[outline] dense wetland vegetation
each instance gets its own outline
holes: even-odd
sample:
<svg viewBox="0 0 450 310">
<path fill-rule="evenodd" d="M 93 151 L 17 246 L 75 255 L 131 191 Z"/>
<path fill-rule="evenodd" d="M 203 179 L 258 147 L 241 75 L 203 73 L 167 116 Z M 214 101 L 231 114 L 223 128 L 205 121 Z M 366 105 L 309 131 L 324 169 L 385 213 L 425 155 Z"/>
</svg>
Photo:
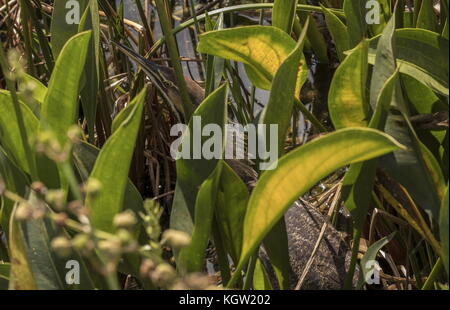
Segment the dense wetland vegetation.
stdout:
<svg viewBox="0 0 450 310">
<path fill-rule="evenodd" d="M 0 0 L 0 289 L 296 289 L 449 290 L 448 229 L 448 0 L 302 0 L 248 1 L 226 0 L 205 1 L 131 0 Z"/>
</svg>

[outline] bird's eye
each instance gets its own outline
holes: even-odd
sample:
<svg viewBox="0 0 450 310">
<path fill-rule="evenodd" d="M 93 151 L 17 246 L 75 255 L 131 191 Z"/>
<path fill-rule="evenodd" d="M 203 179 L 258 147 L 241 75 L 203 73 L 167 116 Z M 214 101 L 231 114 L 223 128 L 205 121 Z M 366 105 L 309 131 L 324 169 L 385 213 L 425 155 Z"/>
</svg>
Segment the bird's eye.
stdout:
<svg viewBox="0 0 450 310">
<path fill-rule="evenodd" d="M 168 80 L 164 80 L 163 82 L 165 87 L 168 88 L 172 88 L 176 86 L 173 84 L 174 83 Z"/>
</svg>

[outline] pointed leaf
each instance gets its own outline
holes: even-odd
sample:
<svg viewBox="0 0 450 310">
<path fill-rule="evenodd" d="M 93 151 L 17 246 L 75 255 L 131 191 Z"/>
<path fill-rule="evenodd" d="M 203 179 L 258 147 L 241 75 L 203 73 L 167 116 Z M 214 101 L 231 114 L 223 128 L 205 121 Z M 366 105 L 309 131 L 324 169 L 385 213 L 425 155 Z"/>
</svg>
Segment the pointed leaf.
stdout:
<svg viewBox="0 0 450 310">
<path fill-rule="evenodd" d="M 321 5 L 324 14 L 326 23 L 335 44 L 339 59 L 340 61 L 344 60 L 345 56 L 344 51 L 350 50 L 350 40 L 347 26 L 330 10 Z"/>
<path fill-rule="evenodd" d="M 361 260 L 361 264 L 362 276 L 364 280 L 368 274 L 373 267 L 373 265 L 369 264 L 367 264 L 371 261 L 375 261 L 379 251 L 392 240 L 395 236 L 396 232 L 393 232 L 393 233 L 379 240 L 369 247 L 363 258 Z"/>
<path fill-rule="evenodd" d="M 296 199 L 303 194 L 324 177 L 343 166 L 377 157 L 401 147 L 397 142 L 387 135 L 373 129 L 359 128 L 343 129 L 313 141 L 293 151 L 280 159 L 277 170 L 269 170 L 263 173 L 252 194 L 249 202 L 244 224 L 244 237 L 242 254 L 238 269 L 243 267 L 249 256 L 262 240 L 267 233 Z"/>
<path fill-rule="evenodd" d="M 434 90 L 444 95 L 448 96 L 448 78 L 449 74 L 448 71 L 449 63 L 448 59 L 449 47 L 449 41 L 439 34 L 422 29 L 400 29 L 395 31 L 396 41 L 394 47 L 396 54 L 397 61 L 400 67 L 400 71 L 417 79 Z M 379 36 L 370 40 L 369 46 L 369 63 L 374 64 Z"/>
<path fill-rule="evenodd" d="M 274 5 L 272 11 L 272 25 L 282 30 L 288 34 L 290 34 L 292 30 L 293 22 L 296 15 L 296 9 L 298 0 L 288 0 L 290 1 L 282 0 L 275 0 Z"/>
<path fill-rule="evenodd" d="M 368 64 L 367 60 L 368 46 L 366 41 L 362 41 L 341 64 L 335 72 L 330 88 L 328 97 L 330 116 L 336 129 L 351 127 L 360 127 L 367 126 L 368 122 L 368 103 L 366 97 L 366 91 Z"/>
<path fill-rule="evenodd" d="M 243 235 L 243 224 L 246 211 L 249 194 L 247 188 L 244 183 L 234 171 L 231 167 L 224 163 L 223 165 L 218 197 L 216 212 L 216 216 L 219 230 L 226 248 L 236 265 L 241 254 Z"/>
<path fill-rule="evenodd" d="M 179 141 L 181 141 L 181 150 L 187 153 L 188 156 L 180 158 L 176 161 L 177 169 L 177 181 L 170 219 L 170 227 L 191 234 L 194 227 L 194 220 L 195 206 L 198 192 L 200 187 L 212 173 L 220 160 L 216 158 L 209 159 L 204 159 L 201 154 L 203 143 L 211 138 L 205 136 L 199 137 L 207 124 L 214 124 L 220 127 L 224 133 L 224 128 L 226 121 L 227 115 L 226 111 L 228 94 L 227 86 L 223 85 L 206 98 L 200 105 L 194 113 L 188 128 Z"/>
<path fill-rule="evenodd" d="M 367 25 L 365 17 L 365 6 L 367 2 L 366 0 L 344 0 L 343 8 L 345 13 L 349 35 L 350 43 L 350 47 L 353 47 L 359 44 L 361 40 L 366 36 Z"/>
<path fill-rule="evenodd" d="M 222 167 L 222 161 L 219 161 L 211 176 L 203 182 L 198 192 L 195 207 L 195 214 L 194 227 L 192 233 L 191 243 L 180 251 L 177 262 L 177 267 L 182 273 L 195 272 L 201 272 L 204 262 L 205 255 L 211 229 L 217 198 L 218 189 Z"/>
<path fill-rule="evenodd" d="M 93 226 L 99 229 L 111 232 L 113 231 L 113 219 L 115 215 L 123 210 L 124 204 L 125 193 L 128 180 L 128 175 L 137 135 L 140 127 L 146 93 L 145 89 L 133 100 L 137 102 L 127 108 L 133 109 L 129 116 L 106 142 L 99 154 L 92 172 L 91 171 L 90 178 L 98 180 L 101 185 L 100 191 L 95 197 L 89 196 L 86 201 L 86 205 L 90 208 L 91 220 Z"/>
<path fill-rule="evenodd" d="M 81 77 L 86 59 L 88 46 L 91 35 L 90 31 L 79 34 L 71 38 L 66 44 L 56 62 L 54 70 L 50 80 L 47 93 L 41 109 L 41 129 L 51 129 L 60 144 L 64 145 L 67 139 L 67 132 L 71 126 L 75 123 L 78 110 L 78 104 L 79 86 Z"/>
<path fill-rule="evenodd" d="M 29 174 L 30 170 L 23 145 L 17 141 L 21 141 L 21 137 L 19 127 L 10 93 L 8 91 L 0 90 L 0 135 L 3 146 L 11 157 L 15 164 Z M 37 132 L 39 124 L 36 117 L 27 105 L 21 102 L 19 102 L 24 121 L 25 128 L 30 145 Z"/>
<path fill-rule="evenodd" d="M 296 46 L 295 42 L 288 34 L 277 28 L 269 26 L 250 26 L 248 27 L 239 27 L 235 28 L 209 32 L 201 35 L 199 44 L 197 49 L 200 52 L 244 63 L 247 74 L 254 85 L 259 88 L 269 90 L 271 87 L 271 82 L 279 67 Z"/>
<path fill-rule="evenodd" d="M 19 277 L 19 278 L 14 277 L 12 283 L 14 288 L 28 288 L 35 284 L 37 289 L 43 290 L 66 289 L 93 289 L 93 285 L 89 276 L 78 253 L 73 252 L 68 256 L 63 258 L 57 255 L 51 247 L 50 243 L 52 239 L 60 235 L 60 228 L 47 218 L 30 219 L 25 221 L 19 221 L 13 217 L 11 219 L 14 236 L 9 240 L 14 244 L 11 251 L 12 257 L 19 257 L 27 262 L 12 260 L 12 275 L 20 274 L 25 275 L 29 272 L 28 277 L 32 277 L 33 280 L 29 284 L 24 282 L 26 278 Z M 75 260 L 80 264 L 80 284 L 69 285 L 65 280 L 65 276 L 68 270 L 66 268 L 66 261 Z M 31 206 L 37 208 L 37 204 L 42 204 L 33 193 L 28 200 Z M 28 265 L 29 269 L 22 267 Z M 46 207 L 42 205 L 38 207 Z"/>
</svg>

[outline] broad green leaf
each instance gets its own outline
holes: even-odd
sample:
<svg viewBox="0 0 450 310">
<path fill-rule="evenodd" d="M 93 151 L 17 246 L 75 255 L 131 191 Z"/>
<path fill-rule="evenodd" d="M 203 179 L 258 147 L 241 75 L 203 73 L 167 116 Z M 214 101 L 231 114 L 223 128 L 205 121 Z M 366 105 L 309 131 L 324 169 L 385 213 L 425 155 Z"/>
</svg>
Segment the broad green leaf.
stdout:
<svg viewBox="0 0 450 310">
<path fill-rule="evenodd" d="M 406 28 L 413 28 L 415 27 L 413 17 L 414 19 L 414 13 L 412 12 L 405 11 L 403 15 L 403 27 Z"/>
<path fill-rule="evenodd" d="M 233 60 L 244 63 L 247 74 L 254 85 L 259 88 L 269 90 L 271 87 L 272 80 L 280 66 L 295 47 L 296 43 L 288 34 L 277 28 L 269 26 L 251 26 L 247 27 L 238 27 L 230 29 L 208 32 L 200 36 L 200 41 L 197 49 L 199 52 L 214 55 L 226 59 Z M 306 72 L 306 67 L 303 68 Z"/>
<path fill-rule="evenodd" d="M 432 114 L 439 112 L 444 112 L 448 110 L 448 104 L 440 100 L 440 98 L 428 87 L 412 77 L 407 75 L 402 75 L 401 78 L 403 87 L 405 94 L 405 98 L 412 107 L 411 115 Z M 447 130 L 435 130 L 416 128 L 418 136 L 422 142 L 434 156 L 437 160 L 438 158 L 443 171 L 444 173 L 449 170 L 445 168 L 447 157 L 445 154 L 448 150 L 448 145 L 445 141 L 447 134 Z"/>
<path fill-rule="evenodd" d="M 256 290 L 271 290 L 273 289 L 267 274 L 262 263 L 261 263 L 260 259 L 257 259 L 255 266 L 255 268 L 253 278 L 253 289 Z"/>
<path fill-rule="evenodd" d="M 377 169 L 379 162 L 379 158 L 375 158 L 364 162 L 351 164 L 344 178 L 342 184 L 342 199 L 352 216 L 353 224 L 353 230 L 354 242 L 352 248 L 352 256 L 348 272 L 344 284 L 345 288 L 353 287 L 353 277 L 356 265 L 356 260 L 359 249 L 360 238 L 363 230 L 370 204 Z M 388 116 L 390 106 L 393 99 L 394 89 L 398 82 L 398 71 L 395 71 L 391 77 L 386 81 L 378 97 L 374 113 L 368 127 L 382 130 L 385 126 L 386 120 Z M 389 36 L 389 30 L 387 29 L 385 34 Z"/>
<path fill-rule="evenodd" d="M 310 12 L 302 11 L 298 11 L 297 15 L 299 19 L 300 24 L 303 29 L 306 25 L 307 20 L 308 21 L 307 32 L 305 46 L 308 47 L 307 43 L 309 43 L 311 49 L 317 58 L 319 62 L 324 63 L 324 64 L 329 62 L 328 55 L 328 47 L 323 35 L 319 28 L 321 25 L 319 26 L 314 17 Z M 299 3 L 303 4 L 307 4 L 307 0 L 300 0 Z M 296 34 L 300 37 L 300 32 Z"/>
<path fill-rule="evenodd" d="M 367 24 L 365 18 L 365 10 L 366 0 L 344 0 L 343 8 L 346 18 L 350 42 L 350 47 L 354 47 L 359 44 L 362 39 L 366 36 Z"/>
<path fill-rule="evenodd" d="M 369 127 L 372 128 L 382 130 L 384 129 L 391 105 L 394 100 L 393 95 L 394 97 L 396 87 L 398 86 L 399 80 L 399 71 L 400 70 L 396 69 L 383 86 L 378 96 L 376 106 L 369 124 Z"/>
<path fill-rule="evenodd" d="M 136 104 L 136 101 L 132 101 L 128 104 L 127 108 L 123 109 L 117 114 L 112 123 L 111 129 L 112 133 L 116 132 L 116 131 L 125 120 L 127 120 L 130 114 L 133 110 L 134 109 L 128 108 L 132 105 Z"/>
<path fill-rule="evenodd" d="M 397 110 L 396 114 L 390 113 L 387 118 L 385 131 L 408 149 L 398 150 L 382 158 L 381 163 L 382 167 L 395 179 L 405 187 L 417 204 L 423 208 L 431 215 L 436 218 L 439 216 L 439 207 L 445 184 L 439 165 L 433 155 L 426 149 L 418 138 L 409 120 L 410 116 L 410 112 L 404 101 L 403 94 L 399 81 L 395 84 L 393 101 L 390 109 Z M 394 18 L 392 18 L 385 30 L 386 36 L 384 33 L 379 42 L 377 57 L 374 69 L 370 93 L 371 93 L 371 104 L 373 107 L 379 95 L 379 90 L 387 77 L 387 74 L 394 71 L 396 67 L 396 61 L 393 54 L 397 49 L 400 38 L 399 31 L 395 31 L 395 35 L 393 37 L 394 29 Z M 417 34 L 424 33 L 431 33 L 424 30 L 415 30 Z M 400 62 L 400 72 L 403 66 Z"/>
<path fill-rule="evenodd" d="M 82 142 L 73 146 L 73 159 L 75 167 L 81 183 L 87 182 L 89 176 L 91 173 L 100 152 L 98 148 L 86 142 Z M 143 199 L 141 195 L 133 183 L 129 180 L 128 180 L 125 193 L 124 204 L 126 209 L 131 209 L 137 214 L 142 211 L 143 205 Z"/>
<path fill-rule="evenodd" d="M 91 37 L 91 32 L 87 31 L 79 34 L 71 38 L 66 44 L 62 50 L 56 62 L 55 67 L 50 80 L 48 89 L 41 110 L 41 129 L 48 129 L 52 130 L 58 142 L 63 146 L 67 140 L 67 132 L 71 126 L 75 123 L 78 110 L 78 104 L 79 86 L 81 77 L 86 59 L 89 41 Z"/>
<path fill-rule="evenodd" d="M 60 228 L 53 222 L 47 218 L 30 219 L 26 221 L 20 221 L 13 217 L 11 217 L 13 231 L 16 235 L 10 238 L 11 242 L 15 243 L 11 251 L 11 257 L 23 257 L 27 262 L 32 279 L 37 289 L 43 290 L 60 289 L 93 289 L 89 274 L 86 271 L 81 258 L 76 252 L 72 252 L 69 256 L 62 258 L 55 253 L 50 244 L 52 239 L 60 235 Z M 80 264 L 80 284 L 68 285 L 65 278 L 67 271 L 66 266 L 66 261 L 75 260 Z M 31 193 L 29 200 L 30 205 L 35 208 L 44 207 L 42 201 L 39 201 L 35 194 Z M 20 262 L 16 263 L 14 259 L 12 261 L 12 274 L 21 273 L 25 273 L 25 270 L 20 270 L 25 263 Z M 14 276 L 14 286 L 18 285 L 21 288 L 25 287 L 28 288 L 29 283 L 17 282 Z M 20 250 L 20 254 L 15 252 Z"/>
<path fill-rule="evenodd" d="M 438 96 L 428 87 L 420 81 L 408 75 L 402 74 L 401 78 L 405 93 L 406 96 L 416 112 L 419 114 L 429 114 L 437 112 L 446 110 L 449 106 L 446 104 L 441 102 Z"/>
<path fill-rule="evenodd" d="M 436 15 L 434 11 L 434 1 L 422 1 L 417 21 L 417 25 L 416 26 L 417 28 L 421 28 L 435 32 L 439 31 L 438 30 L 438 20 Z"/>
<path fill-rule="evenodd" d="M 40 116 L 40 107 L 44 100 L 48 88 L 44 85 L 37 79 L 27 74 L 26 73 L 20 82 L 19 82 L 18 86 L 19 90 L 18 95 L 20 100 L 28 105 L 35 115 L 39 118 Z M 25 98 L 25 92 L 28 92 L 32 88 L 32 98 L 28 94 Z"/>
<path fill-rule="evenodd" d="M 193 137 L 194 130 L 196 135 L 203 131 L 206 125 L 210 124 L 214 124 L 220 127 L 223 133 L 227 117 L 226 111 L 228 94 L 227 86 L 223 85 L 206 98 L 200 105 L 194 113 L 187 130 L 180 139 L 181 156 L 184 152 L 186 156 L 179 158 L 176 163 L 177 175 L 177 181 L 170 219 L 170 227 L 191 234 L 194 227 L 194 213 L 197 196 L 200 187 L 204 182 L 212 173 L 220 160 L 216 158 L 204 159 L 201 155 L 201 149 L 205 142 L 212 138 L 203 136 L 201 138 L 197 136 Z M 197 129 L 194 129 L 194 123 L 198 125 Z M 221 153 L 223 150 L 215 150 Z"/>
<path fill-rule="evenodd" d="M 203 267 L 205 255 L 214 215 L 214 211 L 216 204 L 222 166 L 222 161 L 219 161 L 211 176 L 206 179 L 200 187 L 197 197 L 195 207 L 195 214 L 194 227 L 192 233 L 191 243 L 180 251 L 177 262 L 177 267 L 182 273 L 201 272 Z"/>
<path fill-rule="evenodd" d="M 360 127 L 367 126 L 368 122 L 368 103 L 366 97 L 366 90 L 368 65 L 367 58 L 368 48 L 367 41 L 364 40 L 349 54 L 337 69 L 332 80 L 328 97 L 328 103 L 330 116 L 336 129 L 351 127 Z"/>
<path fill-rule="evenodd" d="M 395 35 L 395 20 L 393 17 L 388 23 L 383 32 L 380 38 L 377 42 L 374 65 L 370 87 L 370 105 L 374 111 L 375 110 L 381 92 L 386 82 L 392 75 L 395 71 L 397 67 L 397 60 L 394 54 L 397 50 L 395 48 L 397 41 Z M 369 46 L 369 54 L 370 52 L 370 44 Z"/>
<path fill-rule="evenodd" d="M 413 77 L 434 90 L 444 95 L 448 96 L 448 69 L 449 63 L 448 59 L 449 47 L 449 41 L 439 34 L 422 29 L 400 29 L 395 31 L 395 43 L 394 48 L 398 64 L 401 72 Z M 379 37 L 376 37 L 370 40 L 369 49 L 369 63 L 374 64 Z"/>
<path fill-rule="evenodd" d="M 205 95 L 206 97 L 219 87 L 223 77 L 224 66 L 225 62 L 224 59 L 210 55 L 207 55 L 206 68 L 206 72 Z M 215 24 L 208 15 L 205 23 L 206 31 L 218 30 L 222 30 L 224 27 L 224 19 L 222 13 Z"/>
<path fill-rule="evenodd" d="M 132 111 L 129 116 L 106 142 L 99 154 L 94 167 L 89 177 L 97 180 L 101 183 L 101 188 L 99 193 L 93 197 L 89 195 L 86 200 L 86 205 L 90 208 L 91 220 L 93 226 L 99 229 L 111 232 L 113 231 L 113 217 L 124 209 L 124 202 L 129 170 L 137 136 L 140 126 L 146 94 L 145 88 L 139 95 L 134 98 L 135 104 L 128 106 Z"/>
<path fill-rule="evenodd" d="M 2 145 L 15 163 L 18 166 L 27 173 L 29 173 L 30 169 L 22 143 L 17 142 L 22 140 L 11 96 L 8 91 L 0 90 L 0 136 Z M 34 138 L 37 132 L 39 124 L 35 116 L 28 106 L 21 102 L 19 102 L 24 121 L 25 128 L 30 145 L 31 145 Z"/>
<path fill-rule="evenodd" d="M 272 11 L 272 26 L 276 27 L 282 30 L 288 34 L 290 34 L 292 30 L 294 19 L 296 15 L 296 7 L 299 0 L 275 0 L 274 5 Z"/>
<path fill-rule="evenodd" d="M 51 32 L 51 42 L 54 58 L 57 59 L 62 49 L 68 40 L 78 32 L 78 27 L 83 13 L 87 5 L 88 0 L 70 1 L 72 0 L 55 0 L 52 17 Z"/>
<path fill-rule="evenodd" d="M 277 125 L 278 131 L 278 146 L 279 154 L 283 154 L 287 131 L 290 125 L 295 97 L 298 77 L 302 70 L 303 62 L 302 63 L 303 48 L 308 27 L 309 22 L 307 21 L 297 44 L 287 57 L 282 63 L 277 71 L 273 80 L 269 100 L 261 113 L 259 123 L 264 124 L 268 127 L 272 125 Z M 270 141 L 265 141 L 268 146 Z M 268 138 L 270 135 L 266 135 Z"/>
<path fill-rule="evenodd" d="M 354 232 L 362 230 L 369 207 L 370 199 L 373 186 L 375 180 L 375 176 L 379 158 L 376 158 L 365 162 L 353 164 L 350 167 L 344 178 L 343 183 L 342 197 L 348 210 L 352 215 L 352 219 L 354 223 Z M 398 80 L 398 73 L 395 73 L 385 84 L 378 99 L 376 111 L 370 122 L 370 128 L 382 130 L 384 128 L 387 116 L 392 99 L 395 86 Z"/>
<path fill-rule="evenodd" d="M 447 278 L 449 274 L 449 193 L 448 186 L 443 200 L 440 212 L 440 232 L 441 244 L 443 255 L 442 259 L 447 273 Z"/>
<path fill-rule="evenodd" d="M 213 147 L 216 155 L 214 160 L 215 164 L 213 172 L 202 183 L 199 188 L 195 198 L 195 208 L 190 220 L 194 219 L 193 227 L 191 232 L 192 238 L 191 243 L 186 247 L 181 250 L 177 258 L 177 267 L 182 273 L 193 272 L 200 272 L 203 267 L 205 254 L 214 219 L 214 214 L 218 199 L 219 185 L 221 181 L 221 177 L 223 164 L 222 160 L 224 152 L 225 136 L 215 137 L 217 133 L 225 132 L 227 91 L 227 86 L 224 85 L 208 97 L 193 114 L 194 124 L 189 126 L 190 132 L 183 133 L 181 148 L 185 152 L 199 164 L 208 160 L 203 157 L 206 144 L 195 145 L 195 140 L 200 139 L 198 135 L 202 134 L 202 142 L 204 134 L 214 135 L 211 139 L 221 142 L 221 146 L 215 145 Z M 208 113 L 215 113 L 216 122 L 214 124 L 219 131 L 204 132 L 199 123 L 195 124 L 197 119 L 203 122 L 211 117 Z M 188 201 L 184 200 L 179 203 L 172 206 L 171 224 L 177 224 L 175 220 L 181 219 L 174 217 L 174 208 L 187 207 L 185 212 L 190 212 Z M 191 153 L 190 147 L 202 149 L 202 155 L 196 159 L 193 155 L 195 150 Z M 179 166 L 181 169 L 185 159 L 177 160 L 177 173 Z M 177 182 L 177 189 L 180 188 L 180 193 L 185 185 Z M 211 104 L 217 103 L 214 107 L 215 111 L 211 111 Z M 212 151 L 211 145 L 208 149 L 208 151 Z M 185 148 L 188 148 L 187 153 Z"/>
<path fill-rule="evenodd" d="M 89 141 L 94 141 L 94 136 L 95 134 L 94 129 L 97 107 L 97 102 L 99 83 L 99 75 L 100 69 L 99 65 L 100 49 L 100 20 L 97 0 L 89 0 L 89 3 L 86 9 L 79 27 L 79 32 L 87 30 L 92 30 L 92 36 L 90 40 L 83 78 L 84 78 L 84 85 L 81 91 L 81 99 L 84 115 L 86 119 L 89 137 Z"/>
<path fill-rule="evenodd" d="M 67 134 L 68 130 L 76 123 L 76 119 L 78 112 L 78 101 L 80 81 L 86 59 L 88 44 L 91 36 L 91 32 L 85 32 L 77 35 L 68 40 L 61 51 L 55 65 L 44 101 L 41 106 L 39 132 L 49 131 L 61 148 L 64 147 L 68 139 Z M 43 154 L 40 154 L 37 158 L 38 173 L 41 180 L 50 188 L 67 188 L 67 183 L 65 175 L 62 169 L 58 169 L 57 165 Z"/>
<path fill-rule="evenodd" d="M 261 124 L 266 125 L 266 137 L 265 145 L 270 145 L 271 136 L 269 131 L 273 130 L 272 126 L 277 126 L 278 130 L 278 156 L 283 156 L 287 131 L 290 125 L 296 92 L 296 83 L 302 67 L 301 63 L 303 48 L 307 31 L 309 26 L 309 18 L 305 24 L 296 47 L 281 65 L 276 74 L 273 80 L 270 96 L 267 104 L 261 114 L 259 122 Z M 281 288 L 288 288 L 290 270 L 288 246 L 288 241 L 284 219 L 281 219 L 278 224 L 274 226 L 265 239 L 264 244 L 271 262 L 274 266 L 275 272 L 279 280 Z M 266 161 L 265 166 L 271 166 Z M 299 68 L 295 71 L 291 68 Z M 259 165 L 263 164 L 259 161 Z"/>
<path fill-rule="evenodd" d="M 32 87 L 33 93 L 33 98 L 39 102 L 40 104 L 43 103 L 47 92 L 47 87 L 40 81 L 31 75 L 25 74 L 22 78 L 22 79 L 19 85 L 19 91 L 23 90 L 24 87 L 27 86 L 26 84 L 30 83 Z"/>
<path fill-rule="evenodd" d="M 352 258 L 350 264 L 348 273 L 345 280 L 344 288 L 349 288 L 353 287 L 353 277 L 356 265 L 356 260 L 359 249 L 359 242 L 366 216 L 368 211 L 377 169 L 379 162 L 379 158 L 375 158 L 365 162 L 352 164 L 346 174 L 343 180 L 342 195 L 342 199 L 352 215 L 354 241 L 352 249 Z M 383 130 L 388 116 L 390 106 L 393 99 L 394 89 L 398 81 L 398 71 L 394 71 L 393 75 L 385 82 L 378 95 L 373 115 L 369 124 L 370 128 Z M 385 36 L 389 37 L 394 28 L 390 30 L 386 28 Z M 380 59 L 381 65 L 386 61 L 389 62 L 389 56 Z M 389 41 L 386 40 L 387 47 L 382 47 L 389 51 Z M 377 76 L 372 77 L 377 79 Z"/>
<path fill-rule="evenodd" d="M 394 34 L 396 26 L 396 22 L 395 18 L 391 18 L 384 30 L 378 42 L 376 57 L 371 79 L 370 92 L 370 105 L 374 111 L 370 123 L 370 127 L 375 129 L 384 130 L 390 107 L 393 101 L 395 102 L 393 97 L 394 91 L 399 84 L 398 76 L 398 72 L 394 47 L 396 42 Z M 369 197 L 368 192 L 365 196 Z"/>
<path fill-rule="evenodd" d="M 386 126 L 386 132 L 394 137 L 401 143 L 408 148 L 404 150 L 398 150 L 384 157 L 381 162 L 384 169 L 395 179 L 405 187 L 416 203 L 435 219 L 439 218 L 439 210 L 443 193 L 445 182 L 439 165 L 434 157 L 430 152 L 419 140 L 407 117 L 403 115 L 396 116 L 391 114 L 388 118 Z M 396 97 L 400 93 L 396 90 Z"/>
<path fill-rule="evenodd" d="M 225 162 L 223 165 L 219 189 L 217 205 L 215 215 L 216 215 L 219 231 L 226 248 L 234 262 L 237 264 L 241 253 L 243 236 L 243 224 L 246 211 L 249 194 L 246 186 L 236 173 Z"/>
<path fill-rule="evenodd" d="M 343 166 L 354 163 L 368 160 L 390 152 L 402 146 L 389 136 L 376 130 L 364 128 L 352 128 L 350 129 L 343 129 L 312 141 L 291 152 L 279 160 L 278 168 L 274 170 L 269 170 L 263 173 L 251 195 L 244 223 L 244 236 L 242 253 L 238 269 L 242 268 L 251 254 L 259 244 L 267 233 L 283 215 L 293 202 L 324 177 Z"/>
<path fill-rule="evenodd" d="M 326 23 L 335 44 L 339 60 L 343 61 L 345 57 L 344 51 L 350 50 L 350 40 L 347 26 L 330 10 L 321 5 L 324 14 Z"/>
<path fill-rule="evenodd" d="M 392 240 L 395 236 L 396 232 L 393 232 L 393 233 L 379 240 L 370 246 L 365 254 L 361 260 L 361 263 L 362 277 L 365 281 L 368 275 L 368 273 L 375 267 L 370 263 L 374 261 L 375 261 L 379 251 Z M 366 281 L 362 282 L 363 285 Z"/>
</svg>

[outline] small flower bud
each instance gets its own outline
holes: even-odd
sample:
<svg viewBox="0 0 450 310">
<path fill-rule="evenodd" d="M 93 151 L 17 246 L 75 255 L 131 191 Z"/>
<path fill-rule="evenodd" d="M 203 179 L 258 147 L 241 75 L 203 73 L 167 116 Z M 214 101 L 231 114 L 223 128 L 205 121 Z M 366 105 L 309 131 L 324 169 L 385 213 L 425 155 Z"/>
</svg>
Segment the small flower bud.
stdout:
<svg viewBox="0 0 450 310">
<path fill-rule="evenodd" d="M 116 257 L 121 254 L 122 250 L 120 242 L 115 240 L 102 240 L 98 242 L 98 247 L 107 254 L 111 257 Z"/>
<path fill-rule="evenodd" d="M 113 222 L 115 227 L 120 228 L 130 228 L 137 224 L 137 219 L 133 211 L 129 210 L 126 211 L 118 214 L 117 214 L 114 218 Z"/>
<path fill-rule="evenodd" d="M 159 286 L 168 286 L 174 281 L 176 277 L 176 273 L 173 267 L 166 263 L 162 263 L 157 266 L 153 272 L 151 272 L 151 280 L 156 284 Z"/>
<path fill-rule="evenodd" d="M 15 218 L 20 221 L 24 221 L 32 218 L 33 214 L 32 210 L 29 204 L 27 203 L 20 203 L 17 208 L 15 212 Z"/>
<path fill-rule="evenodd" d="M 80 201 L 76 200 L 70 202 L 67 207 L 70 212 L 74 215 L 78 216 L 87 216 L 88 214 L 88 209 L 82 205 Z"/>
<path fill-rule="evenodd" d="M 124 229 L 119 229 L 116 233 L 116 235 L 122 244 L 126 244 L 133 240 L 133 237 L 129 231 Z"/>
<path fill-rule="evenodd" d="M 31 189 L 38 194 L 44 195 L 46 194 L 48 190 L 45 185 L 41 182 L 33 182 L 31 185 Z"/>
<path fill-rule="evenodd" d="M 149 276 L 151 272 L 155 269 L 156 265 L 155 264 L 152 260 L 148 259 L 145 259 L 142 263 L 140 267 L 140 272 L 141 276 L 145 278 Z"/>
<path fill-rule="evenodd" d="M 50 190 L 46 193 L 45 197 L 46 201 L 54 206 L 59 209 L 62 209 L 63 206 L 65 201 L 66 195 L 65 191 L 63 190 Z"/>
<path fill-rule="evenodd" d="M 208 275 L 200 273 L 192 273 L 188 275 L 183 279 L 185 284 L 189 289 L 196 290 L 203 290 L 211 287 L 211 286 L 215 284 L 213 278 L 208 276 Z"/>
<path fill-rule="evenodd" d="M 51 242 L 51 246 L 59 256 L 64 257 L 66 257 L 70 255 L 72 250 L 72 245 L 70 241 L 70 240 L 63 236 L 62 236 L 54 238 Z"/>
<path fill-rule="evenodd" d="M 56 213 L 54 220 L 56 225 L 61 226 L 59 227 L 64 227 L 66 224 L 68 217 L 66 213 L 58 213 L 57 215 Z"/>
<path fill-rule="evenodd" d="M 74 125 L 70 127 L 67 133 L 67 135 L 70 141 L 74 144 L 79 143 L 80 140 L 82 136 L 82 132 L 78 125 Z"/>
<path fill-rule="evenodd" d="M 35 219 L 39 219 L 44 217 L 47 211 L 46 205 L 45 205 L 43 201 L 39 200 L 34 200 L 31 202 L 32 218 Z"/>
<path fill-rule="evenodd" d="M 168 244 L 174 248 L 179 249 L 185 247 L 189 245 L 191 241 L 191 237 L 186 233 L 181 231 L 171 229 L 167 229 L 169 230 L 164 231 L 161 243 L 166 244 Z"/>
<path fill-rule="evenodd" d="M 72 243 L 73 247 L 77 250 L 80 250 L 89 249 L 89 245 L 91 242 L 89 235 L 83 233 L 79 233 L 73 238 Z"/>
<path fill-rule="evenodd" d="M 84 191 L 85 191 L 87 195 L 91 195 L 94 196 L 99 193 L 99 192 L 101 189 L 101 182 L 98 180 L 93 178 L 89 178 L 87 182 L 84 187 Z"/>
</svg>

